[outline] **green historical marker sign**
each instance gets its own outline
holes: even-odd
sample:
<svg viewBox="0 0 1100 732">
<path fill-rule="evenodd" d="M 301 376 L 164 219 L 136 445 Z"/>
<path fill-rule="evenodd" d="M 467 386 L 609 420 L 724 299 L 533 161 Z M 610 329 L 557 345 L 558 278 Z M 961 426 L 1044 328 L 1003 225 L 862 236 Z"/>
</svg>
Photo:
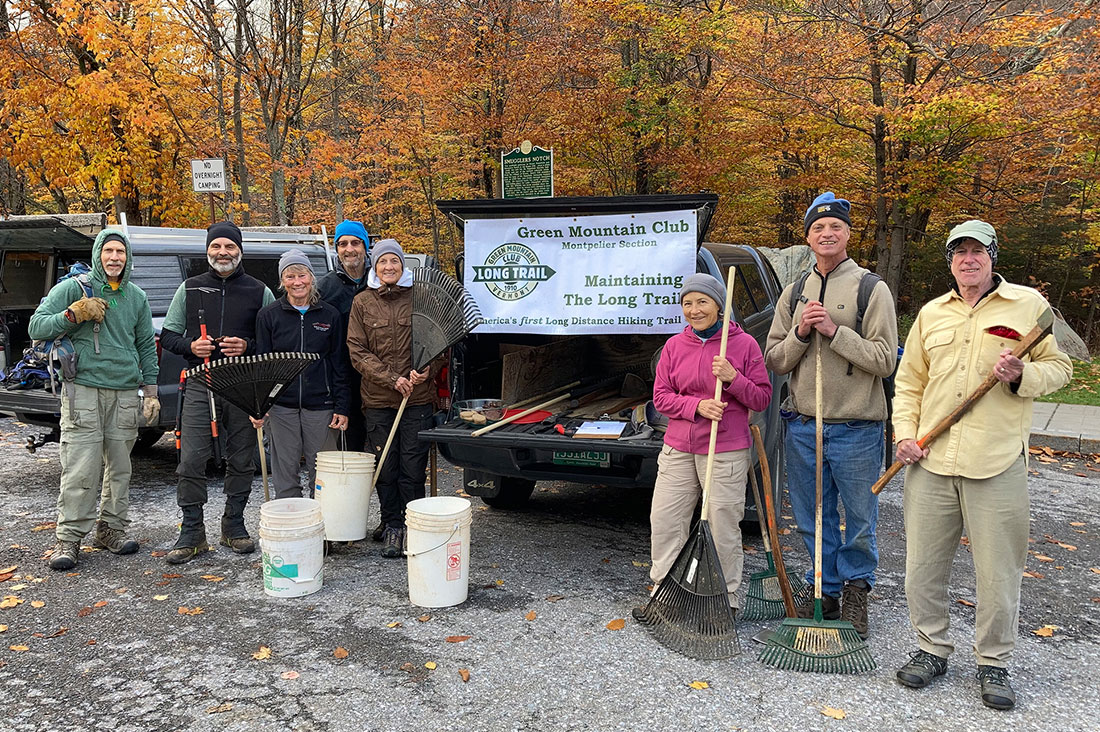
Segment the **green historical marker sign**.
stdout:
<svg viewBox="0 0 1100 732">
<path fill-rule="evenodd" d="M 553 151 L 534 146 L 530 141 L 524 141 L 520 146 L 507 153 L 501 154 L 501 166 L 502 198 L 554 197 L 553 179 Z"/>
</svg>

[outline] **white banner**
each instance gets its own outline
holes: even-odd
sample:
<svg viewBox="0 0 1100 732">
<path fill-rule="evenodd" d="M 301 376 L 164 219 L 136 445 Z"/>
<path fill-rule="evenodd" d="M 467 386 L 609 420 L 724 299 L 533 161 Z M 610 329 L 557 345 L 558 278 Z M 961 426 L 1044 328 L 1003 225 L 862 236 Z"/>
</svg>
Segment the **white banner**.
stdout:
<svg viewBox="0 0 1100 732">
<path fill-rule="evenodd" d="M 486 322 L 475 332 L 561 334 L 632 333 L 670 333 L 679 331 L 684 324 L 678 297 L 683 278 L 695 271 L 697 216 L 693 210 L 656 213 L 522 219 L 480 219 L 467 221 L 464 229 L 465 251 L 464 284 L 478 303 Z"/>
</svg>

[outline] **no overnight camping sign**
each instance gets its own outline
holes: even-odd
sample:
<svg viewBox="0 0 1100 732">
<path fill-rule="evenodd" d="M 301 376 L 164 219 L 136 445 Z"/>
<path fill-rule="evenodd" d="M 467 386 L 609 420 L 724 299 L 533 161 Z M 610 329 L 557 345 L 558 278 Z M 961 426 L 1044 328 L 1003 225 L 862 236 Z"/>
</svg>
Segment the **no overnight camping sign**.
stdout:
<svg viewBox="0 0 1100 732">
<path fill-rule="evenodd" d="M 657 213 L 523 219 L 468 220 L 465 226 L 464 284 L 478 303 L 486 322 L 476 332 L 559 334 L 633 333 L 672 333 L 684 327 L 678 294 L 684 278 L 695 271 L 697 217 L 693 210 Z"/>
</svg>

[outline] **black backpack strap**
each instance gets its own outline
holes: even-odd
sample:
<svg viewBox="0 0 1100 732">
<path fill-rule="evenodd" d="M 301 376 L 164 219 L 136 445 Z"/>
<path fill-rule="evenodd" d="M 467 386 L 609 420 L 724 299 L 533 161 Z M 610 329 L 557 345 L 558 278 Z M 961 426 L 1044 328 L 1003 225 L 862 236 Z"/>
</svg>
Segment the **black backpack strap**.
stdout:
<svg viewBox="0 0 1100 732">
<path fill-rule="evenodd" d="M 792 318 L 798 303 L 802 297 L 803 290 L 810 274 L 807 270 L 799 279 L 795 287 L 791 291 L 789 303 L 789 312 Z"/>
<path fill-rule="evenodd" d="M 862 338 L 862 325 L 872 292 L 879 282 L 883 281 L 881 277 L 875 273 L 868 271 L 862 275 L 858 286 L 857 297 L 857 308 L 856 321 L 854 327 L 855 332 Z M 850 362 L 846 374 L 851 376 L 853 372 L 853 366 Z"/>
</svg>

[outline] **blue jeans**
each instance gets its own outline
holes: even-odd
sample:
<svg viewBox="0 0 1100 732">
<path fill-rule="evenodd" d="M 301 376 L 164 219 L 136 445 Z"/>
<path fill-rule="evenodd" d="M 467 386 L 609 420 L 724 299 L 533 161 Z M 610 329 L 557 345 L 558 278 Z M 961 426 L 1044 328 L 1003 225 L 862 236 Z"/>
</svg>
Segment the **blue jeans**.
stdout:
<svg viewBox="0 0 1100 732">
<path fill-rule="evenodd" d="M 823 492 L 822 587 L 825 594 L 839 596 L 845 582 L 860 579 L 873 586 L 878 557 L 876 538 L 878 498 L 869 490 L 879 476 L 884 460 L 885 439 L 883 421 L 854 420 L 844 423 L 827 423 L 823 425 Z M 795 520 L 810 557 L 813 559 L 816 498 L 815 479 L 815 420 L 803 422 L 801 416 L 786 421 L 786 460 L 789 494 Z M 841 535 L 838 499 L 843 502 L 845 513 L 845 532 Z M 806 574 L 807 583 L 813 585 L 812 567 Z"/>
</svg>

